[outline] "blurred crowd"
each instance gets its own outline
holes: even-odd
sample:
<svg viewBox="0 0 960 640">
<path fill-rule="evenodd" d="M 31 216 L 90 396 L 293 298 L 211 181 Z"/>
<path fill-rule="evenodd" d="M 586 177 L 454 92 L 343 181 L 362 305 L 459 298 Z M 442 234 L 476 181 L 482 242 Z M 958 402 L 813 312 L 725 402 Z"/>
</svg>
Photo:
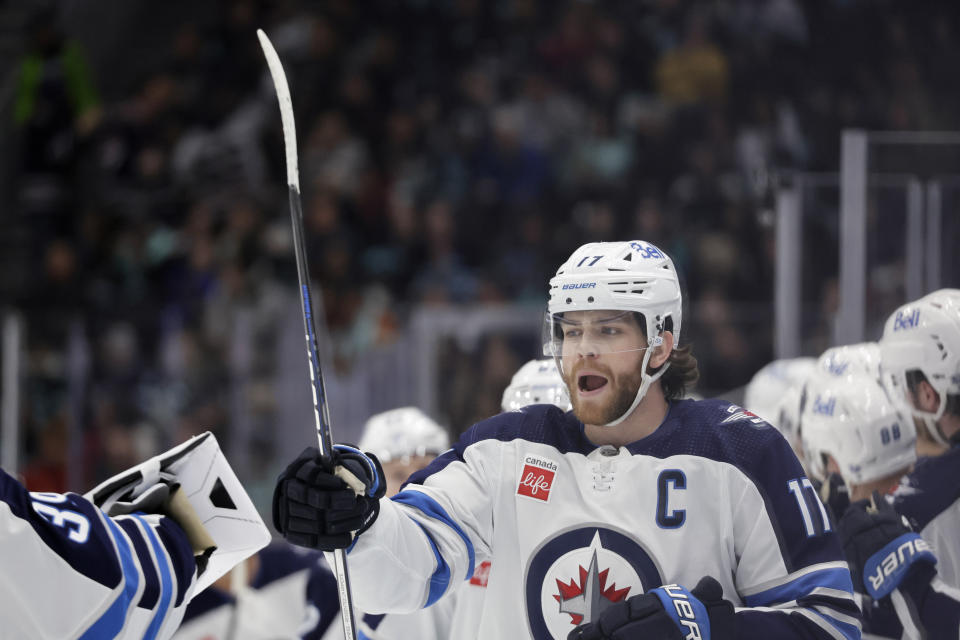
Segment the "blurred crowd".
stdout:
<svg viewBox="0 0 960 640">
<path fill-rule="evenodd" d="M 162 36 L 163 46 L 149 65 L 114 50 L 100 68 L 53 8 L 33 18 L 12 104 L 19 161 L 13 195 L 2 207 L 4 222 L 24 226 L 29 248 L 18 265 L 25 277 L 3 295 L 23 312 L 28 330 L 27 477 L 32 489 L 63 490 L 66 423 L 71 401 L 65 382 L 72 361 L 90 373 L 82 405 L 86 486 L 205 426 L 223 434 L 231 427 L 225 406 L 235 368 L 242 365 L 251 415 L 267 429 L 275 408 L 268 383 L 282 365 L 274 355 L 278 321 L 291 313 L 295 282 L 280 117 L 254 30 L 265 27 L 286 66 L 296 112 L 307 246 L 331 342 L 332 369 L 346 373 L 367 354 L 398 339 L 414 306 L 544 305 L 547 279 L 570 252 L 582 242 L 642 237 L 668 251 L 685 280 L 684 342 L 692 342 L 701 364 L 701 393 L 741 386 L 772 356 L 773 192 L 784 170 L 837 171 L 841 130 L 849 125 L 874 129 L 960 129 L 960 85 L 948 81 L 960 64 L 958 7 L 950 3 L 905 3 L 888 0 L 649 0 L 641 2 L 426 0 L 223 0 L 190 4 Z M 476 405 L 452 407 L 444 418 L 459 422 L 493 412 L 513 370 L 536 353 L 516 353 L 505 340 L 489 339 L 482 353 L 444 353 L 445 393 Z M 237 354 L 232 338 L 241 313 L 250 350 Z M 808 268 L 836 273 L 835 255 L 828 254 Z M 69 344 L 89 345 L 89 353 L 68 350 Z M 109 80 L 118 68 L 130 83 Z"/>
</svg>

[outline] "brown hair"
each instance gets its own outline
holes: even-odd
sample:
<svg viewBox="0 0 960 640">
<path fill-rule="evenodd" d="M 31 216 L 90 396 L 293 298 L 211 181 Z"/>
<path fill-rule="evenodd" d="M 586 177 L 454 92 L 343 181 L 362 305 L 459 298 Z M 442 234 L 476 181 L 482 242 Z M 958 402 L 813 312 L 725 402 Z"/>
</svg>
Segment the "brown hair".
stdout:
<svg viewBox="0 0 960 640">
<path fill-rule="evenodd" d="M 669 366 L 659 380 L 666 400 L 681 399 L 698 381 L 700 376 L 696 357 L 692 354 L 692 346 L 688 344 L 681 347 L 674 347 L 668 359 Z M 636 319 L 646 335 L 646 320 L 643 314 L 635 312 Z M 666 317 L 663 322 L 662 331 L 672 331 L 673 327 L 672 317 Z M 648 373 L 652 374 L 661 368 L 648 367 Z"/>
<path fill-rule="evenodd" d="M 673 400 L 681 398 L 696 384 L 699 379 L 698 361 L 692 352 L 692 348 L 690 344 L 674 348 L 669 357 L 668 361 L 670 366 L 659 379 L 666 399 Z"/>
</svg>

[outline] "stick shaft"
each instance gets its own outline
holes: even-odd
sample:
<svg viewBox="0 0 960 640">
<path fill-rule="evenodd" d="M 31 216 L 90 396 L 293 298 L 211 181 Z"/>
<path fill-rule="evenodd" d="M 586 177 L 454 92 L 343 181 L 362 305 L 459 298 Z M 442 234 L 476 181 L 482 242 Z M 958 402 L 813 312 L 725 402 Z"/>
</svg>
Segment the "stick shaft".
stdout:
<svg viewBox="0 0 960 640">
<path fill-rule="evenodd" d="M 280 60 L 268 38 L 261 29 L 257 33 L 265 55 L 277 95 L 280 107 L 286 155 L 291 219 L 294 238 L 294 247 L 309 369 L 313 399 L 313 410 L 317 437 L 321 454 L 327 458 L 332 454 L 332 440 L 328 407 L 319 356 L 311 295 L 311 285 L 305 246 L 302 206 L 299 182 L 295 124 L 288 84 Z M 334 560 L 334 571 L 337 582 L 342 621 L 345 637 L 349 640 L 356 640 L 357 636 L 345 551 L 341 549 L 333 552 Z"/>
</svg>

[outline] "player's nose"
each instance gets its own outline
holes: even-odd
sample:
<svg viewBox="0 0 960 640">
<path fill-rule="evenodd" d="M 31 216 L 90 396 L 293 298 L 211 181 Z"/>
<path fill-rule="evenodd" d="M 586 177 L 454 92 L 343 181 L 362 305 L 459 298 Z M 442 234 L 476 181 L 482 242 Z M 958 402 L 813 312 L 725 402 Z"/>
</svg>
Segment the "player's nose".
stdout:
<svg viewBox="0 0 960 640">
<path fill-rule="evenodd" d="M 584 336 L 577 346 L 577 355 L 581 358 L 595 358 L 600 354 L 594 338 L 589 333 L 585 332 Z"/>
</svg>

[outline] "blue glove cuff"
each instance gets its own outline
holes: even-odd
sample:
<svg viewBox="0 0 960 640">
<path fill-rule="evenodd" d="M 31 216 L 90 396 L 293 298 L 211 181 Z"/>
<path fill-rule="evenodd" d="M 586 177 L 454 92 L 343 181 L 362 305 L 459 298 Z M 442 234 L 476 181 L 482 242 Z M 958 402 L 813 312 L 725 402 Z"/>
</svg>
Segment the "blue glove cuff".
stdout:
<svg viewBox="0 0 960 640">
<path fill-rule="evenodd" d="M 368 469 L 371 486 L 367 493 L 368 497 L 373 497 L 377 492 L 380 486 L 381 480 L 376 464 L 372 461 L 368 455 L 356 448 L 348 445 L 340 444 L 336 444 L 332 447 L 338 451 L 353 454 L 363 460 Z"/>
<path fill-rule="evenodd" d="M 870 596 L 876 600 L 887 596 L 898 587 L 914 563 L 921 562 L 936 564 L 937 560 L 928 543 L 915 533 L 910 532 L 897 537 L 871 556 L 865 563 L 863 581 Z"/>
<path fill-rule="evenodd" d="M 651 591 L 660 599 L 665 611 L 678 627 L 685 638 L 701 638 L 705 640 L 710 640 L 710 622 L 706 607 L 684 587 L 674 584 L 656 588 Z"/>
</svg>

